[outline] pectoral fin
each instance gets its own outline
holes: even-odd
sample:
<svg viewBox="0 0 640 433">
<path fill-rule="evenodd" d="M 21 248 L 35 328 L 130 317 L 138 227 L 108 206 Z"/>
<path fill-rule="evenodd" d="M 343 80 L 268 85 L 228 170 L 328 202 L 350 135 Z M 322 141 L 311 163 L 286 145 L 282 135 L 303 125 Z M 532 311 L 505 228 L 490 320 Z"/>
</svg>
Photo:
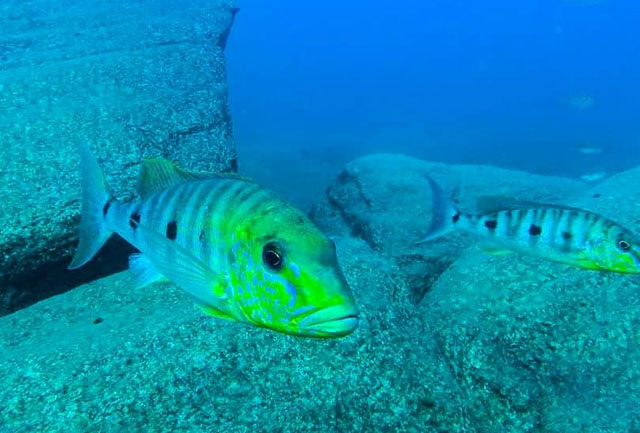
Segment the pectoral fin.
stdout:
<svg viewBox="0 0 640 433">
<path fill-rule="evenodd" d="M 224 312 L 226 301 L 225 289 L 227 284 L 226 279 L 216 273 L 200 259 L 196 257 L 189 251 L 175 242 L 151 230 L 139 225 L 136 229 L 144 238 L 144 243 L 141 247 L 142 252 L 158 271 L 194 297 L 198 303 L 213 307 Z"/>
<path fill-rule="evenodd" d="M 137 253 L 139 254 L 132 254 L 129 258 L 129 270 L 135 279 L 136 281 L 136 288 L 141 288 L 164 279 L 165 278 L 157 269 L 145 255 Z"/>
</svg>

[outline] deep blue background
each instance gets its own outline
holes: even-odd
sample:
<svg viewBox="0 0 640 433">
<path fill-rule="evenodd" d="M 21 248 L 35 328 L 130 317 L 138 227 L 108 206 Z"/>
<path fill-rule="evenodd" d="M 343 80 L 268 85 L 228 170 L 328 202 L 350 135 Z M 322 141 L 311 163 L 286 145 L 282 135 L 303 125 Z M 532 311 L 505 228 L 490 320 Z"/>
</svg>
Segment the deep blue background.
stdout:
<svg viewBox="0 0 640 433">
<path fill-rule="evenodd" d="M 260 160 L 295 164 L 298 157 L 336 167 L 357 154 L 380 150 L 399 151 L 426 158 L 460 162 L 481 162 L 536 171 L 577 176 L 595 170 L 617 171 L 640 163 L 640 2 L 628 0 L 507 0 L 407 0 L 403 2 L 384 2 L 327 0 L 320 2 L 246 0 L 241 4 L 227 49 L 230 96 L 235 136 L 245 170 L 268 179 Z M 575 151 L 580 144 L 592 144 L 605 149 L 601 155 L 587 156 Z M 571 107 L 570 100 L 579 96 L 593 97 L 594 105 L 584 110 Z"/>
</svg>

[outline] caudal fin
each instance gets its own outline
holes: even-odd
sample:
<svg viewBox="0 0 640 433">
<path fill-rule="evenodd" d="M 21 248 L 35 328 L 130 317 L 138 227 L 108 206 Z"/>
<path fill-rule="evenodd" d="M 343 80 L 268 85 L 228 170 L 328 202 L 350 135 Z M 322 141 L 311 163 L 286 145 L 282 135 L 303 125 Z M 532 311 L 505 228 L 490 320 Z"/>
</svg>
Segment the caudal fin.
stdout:
<svg viewBox="0 0 640 433">
<path fill-rule="evenodd" d="M 105 218 L 110 204 L 110 196 L 106 189 L 104 177 L 97 161 L 86 146 L 80 146 L 81 160 L 82 198 L 81 218 L 79 229 L 79 242 L 77 250 L 68 268 L 73 269 L 79 268 L 88 262 L 100 249 L 111 235 L 112 231 L 108 229 Z"/>
<path fill-rule="evenodd" d="M 460 213 L 449 196 L 447 196 L 439 185 L 429 176 L 425 176 L 429 183 L 431 188 L 432 206 L 431 205 L 433 214 L 429 228 L 426 235 L 414 244 L 421 244 L 438 238 L 449 232 L 454 230 L 456 222 L 460 219 Z"/>
</svg>

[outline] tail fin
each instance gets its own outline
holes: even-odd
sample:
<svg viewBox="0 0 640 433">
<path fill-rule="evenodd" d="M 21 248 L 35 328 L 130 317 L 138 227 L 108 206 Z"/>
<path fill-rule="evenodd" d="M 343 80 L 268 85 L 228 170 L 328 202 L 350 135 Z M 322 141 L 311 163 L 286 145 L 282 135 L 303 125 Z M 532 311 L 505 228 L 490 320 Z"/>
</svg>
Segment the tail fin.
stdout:
<svg viewBox="0 0 640 433">
<path fill-rule="evenodd" d="M 431 188 L 432 204 L 432 210 L 433 214 L 430 226 L 425 237 L 414 244 L 421 244 L 438 238 L 455 229 L 455 223 L 460 219 L 460 212 L 455 206 L 452 199 L 446 196 L 441 187 L 429 176 L 425 176 L 429 183 Z"/>
<path fill-rule="evenodd" d="M 79 227 L 79 242 L 77 250 L 68 268 L 73 269 L 79 268 L 88 262 L 100 249 L 111 235 L 112 231 L 107 228 L 105 217 L 111 201 L 105 185 L 103 174 L 96 159 L 90 152 L 87 146 L 80 146 L 81 160 L 82 198 L 81 221 Z"/>
</svg>

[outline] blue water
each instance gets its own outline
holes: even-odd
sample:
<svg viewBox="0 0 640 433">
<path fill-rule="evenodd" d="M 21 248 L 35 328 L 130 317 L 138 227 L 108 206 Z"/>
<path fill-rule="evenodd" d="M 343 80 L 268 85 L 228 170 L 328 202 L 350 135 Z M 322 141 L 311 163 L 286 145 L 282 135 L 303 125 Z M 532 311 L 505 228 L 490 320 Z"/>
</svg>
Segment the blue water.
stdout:
<svg viewBox="0 0 640 433">
<path fill-rule="evenodd" d="M 0 145 L 0 433 L 69 432 L 316 432 L 639 433 L 640 429 L 640 171 L 640 6 L 637 0 L 543 0 L 242 1 L 225 50 L 231 117 L 226 114 L 222 45 L 233 15 L 230 1 L 88 1 L 15 0 L 0 4 Z M 194 177 L 159 161 L 140 164 L 142 158 L 166 157 L 189 171 L 239 170 L 309 211 L 310 220 L 255 185 L 232 176 Z M 606 177 L 633 167 L 622 176 L 592 183 L 474 167 L 434 166 L 409 157 L 369 155 L 376 152 L 396 152 L 427 160 L 490 165 L 577 178 L 600 172 Z M 477 197 L 507 195 L 499 213 L 472 215 Z M 84 264 L 113 230 L 116 234 L 86 267 L 67 270 L 74 251 Z M 528 210 L 511 208 L 528 200 L 561 205 Z M 124 268 L 137 247 L 142 254 L 132 258 L 133 271 L 98 279 Z M 76 144 L 88 144 L 80 176 Z M 133 191 L 141 165 L 144 194 Z M 171 283 L 142 285 L 162 273 Z M 442 237 L 419 243 L 432 227 Z M 337 340 L 302 338 L 339 333 Z M 350 160 L 362 158 L 338 176 Z M 191 294 L 208 314 L 192 305 Z"/>
<path fill-rule="evenodd" d="M 397 151 L 433 160 L 492 164 L 537 172 L 577 176 L 598 171 L 613 173 L 640 163 L 640 83 L 640 6 L 632 0 L 466 1 L 344 2 L 340 1 L 302 2 L 284 0 L 277 2 L 243 1 L 227 49 L 229 86 L 235 138 L 247 172 L 274 182 L 250 164 L 251 158 L 276 162 L 297 155 L 337 167 L 355 155 L 378 151 Z M 583 155 L 576 148 L 584 144 L 603 149 L 598 155 Z M 571 102 L 583 96 L 591 100 L 587 107 Z M 289 176 L 303 177 L 299 168 Z"/>
</svg>

